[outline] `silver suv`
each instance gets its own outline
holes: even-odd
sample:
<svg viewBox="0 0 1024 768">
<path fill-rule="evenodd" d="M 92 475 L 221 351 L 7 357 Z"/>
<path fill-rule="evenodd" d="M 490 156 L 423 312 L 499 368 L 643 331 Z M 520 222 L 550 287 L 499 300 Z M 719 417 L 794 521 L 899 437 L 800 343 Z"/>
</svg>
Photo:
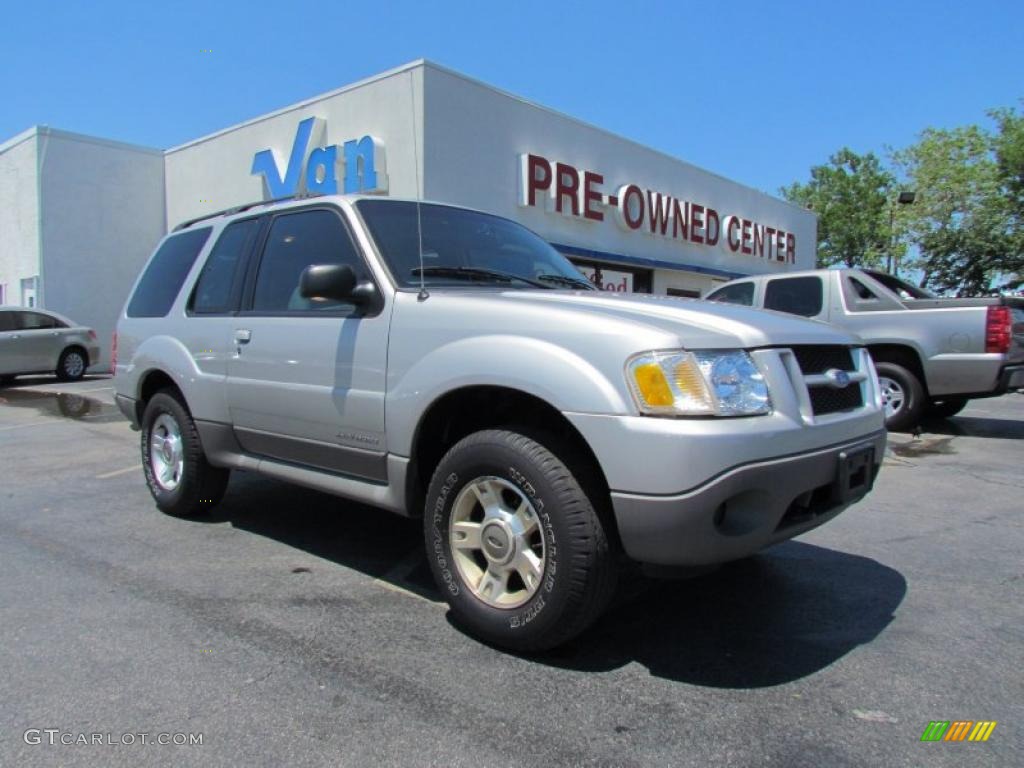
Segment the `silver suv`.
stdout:
<svg viewBox="0 0 1024 768">
<path fill-rule="evenodd" d="M 738 559 L 824 523 L 870 490 L 883 457 L 885 435 L 877 379 L 869 356 L 856 338 L 823 324 L 746 308 L 648 295 L 621 296 L 594 291 L 578 270 L 541 238 L 510 220 L 458 207 L 385 198 L 330 196 L 246 206 L 182 225 L 162 241 L 134 287 L 117 327 L 116 402 L 140 432 L 145 478 L 159 508 L 173 515 L 197 515 L 220 501 L 231 469 L 252 471 L 422 519 L 428 560 L 439 587 L 463 626 L 488 641 L 523 651 L 552 647 L 578 634 L 602 612 L 614 589 L 617 555 L 652 564 L 698 566 Z"/>
</svg>

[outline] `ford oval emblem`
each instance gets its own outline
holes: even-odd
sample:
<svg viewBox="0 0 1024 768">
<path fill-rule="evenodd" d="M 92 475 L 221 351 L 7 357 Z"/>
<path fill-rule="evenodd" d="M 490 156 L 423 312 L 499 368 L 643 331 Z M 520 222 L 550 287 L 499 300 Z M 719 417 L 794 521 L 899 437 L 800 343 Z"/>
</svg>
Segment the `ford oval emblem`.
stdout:
<svg viewBox="0 0 1024 768">
<path fill-rule="evenodd" d="M 833 368 L 825 372 L 824 375 L 828 380 L 831 387 L 838 389 L 842 389 L 847 387 L 850 383 L 850 377 L 848 373 L 842 370 Z"/>
</svg>

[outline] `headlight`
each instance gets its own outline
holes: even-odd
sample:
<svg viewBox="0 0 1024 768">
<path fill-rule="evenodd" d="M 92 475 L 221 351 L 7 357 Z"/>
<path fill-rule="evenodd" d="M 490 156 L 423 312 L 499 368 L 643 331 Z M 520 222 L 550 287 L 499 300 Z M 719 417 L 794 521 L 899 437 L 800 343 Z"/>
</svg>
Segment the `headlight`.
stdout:
<svg viewBox="0 0 1024 768">
<path fill-rule="evenodd" d="M 626 376 L 630 389 L 641 412 L 652 415 L 685 416 L 701 415 L 738 416 L 768 414 L 772 407 L 767 385 L 762 374 L 746 352 L 739 350 L 717 351 L 678 351 L 645 352 L 631 357 L 626 363 Z"/>
</svg>

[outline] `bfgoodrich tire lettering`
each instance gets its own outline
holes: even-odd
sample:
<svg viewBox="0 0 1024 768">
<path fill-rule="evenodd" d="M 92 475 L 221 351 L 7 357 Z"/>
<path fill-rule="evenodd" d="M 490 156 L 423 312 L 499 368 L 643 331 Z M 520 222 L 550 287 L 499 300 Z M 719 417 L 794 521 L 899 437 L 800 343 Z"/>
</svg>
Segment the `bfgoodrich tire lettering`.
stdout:
<svg viewBox="0 0 1024 768">
<path fill-rule="evenodd" d="M 426 547 L 431 570 L 456 619 L 473 634 L 497 645 L 521 651 L 537 651 L 557 646 L 581 632 L 600 615 L 614 591 L 615 568 L 607 537 L 592 503 L 564 462 L 538 441 L 511 431 L 489 430 L 472 434 L 455 445 L 442 459 L 435 472 L 428 491 L 424 520 Z M 492 573 L 508 577 L 500 586 L 486 584 Z M 478 538 L 471 542 L 461 535 L 467 531 Z"/>
<path fill-rule="evenodd" d="M 142 462 L 147 485 L 159 509 L 170 515 L 188 517 L 204 514 L 221 501 L 229 478 L 229 470 L 214 467 L 207 462 L 195 424 L 188 410 L 172 390 L 163 390 L 148 400 L 142 420 L 141 441 Z"/>
</svg>

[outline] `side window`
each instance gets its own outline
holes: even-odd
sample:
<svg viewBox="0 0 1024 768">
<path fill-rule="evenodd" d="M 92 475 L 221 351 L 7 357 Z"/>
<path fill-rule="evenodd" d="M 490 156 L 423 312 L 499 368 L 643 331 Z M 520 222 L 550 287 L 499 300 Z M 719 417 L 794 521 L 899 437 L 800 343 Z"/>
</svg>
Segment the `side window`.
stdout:
<svg viewBox="0 0 1024 768">
<path fill-rule="evenodd" d="M 764 308 L 810 317 L 816 316 L 821 313 L 823 304 L 823 287 L 821 277 L 805 277 L 779 278 L 769 281 L 766 287 L 764 303 Z"/>
<path fill-rule="evenodd" d="M 14 313 L 9 311 L 0 311 L 0 332 L 7 331 L 12 331 L 15 329 L 14 318 Z"/>
<path fill-rule="evenodd" d="M 196 313 L 216 314 L 228 312 L 234 305 L 235 292 L 240 279 L 239 268 L 246 249 L 259 225 L 259 219 L 251 219 L 234 223 L 226 227 L 214 246 L 198 280 L 193 296 L 191 309 Z"/>
<path fill-rule="evenodd" d="M 848 276 L 847 279 L 852 289 L 854 294 L 859 300 L 864 301 L 877 300 L 878 298 L 876 294 L 861 281 L 853 277 Z"/>
<path fill-rule="evenodd" d="M 309 266 L 316 264 L 348 264 L 355 272 L 357 281 L 367 279 L 368 273 L 339 214 L 331 210 L 315 209 L 277 216 L 271 225 L 257 275 L 253 300 L 253 310 L 259 312 L 341 311 L 353 307 L 349 302 L 316 301 L 304 298 L 299 294 L 299 280 L 302 272 Z"/>
<path fill-rule="evenodd" d="M 709 300 L 748 306 L 752 306 L 754 297 L 754 283 L 750 282 L 743 282 L 726 286 L 714 291 L 706 297 Z"/>
<path fill-rule="evenodd" d="M 50 329 L 58 327 L 56 321 L 50 316 L 34 312 L 20 312 L 15 322 L 17 330 L 29 330 Z"/>
<path fill-rule="evenodd" d="M 151 260 L 142 277 L 128 306 L 127 313 L 129 317 L 164 317 L 169 311 L 187 275 L 210 234 L 211 229 L 207 227 L 194 230 L 187 230 L 166 239 Z"/>
</svg>

